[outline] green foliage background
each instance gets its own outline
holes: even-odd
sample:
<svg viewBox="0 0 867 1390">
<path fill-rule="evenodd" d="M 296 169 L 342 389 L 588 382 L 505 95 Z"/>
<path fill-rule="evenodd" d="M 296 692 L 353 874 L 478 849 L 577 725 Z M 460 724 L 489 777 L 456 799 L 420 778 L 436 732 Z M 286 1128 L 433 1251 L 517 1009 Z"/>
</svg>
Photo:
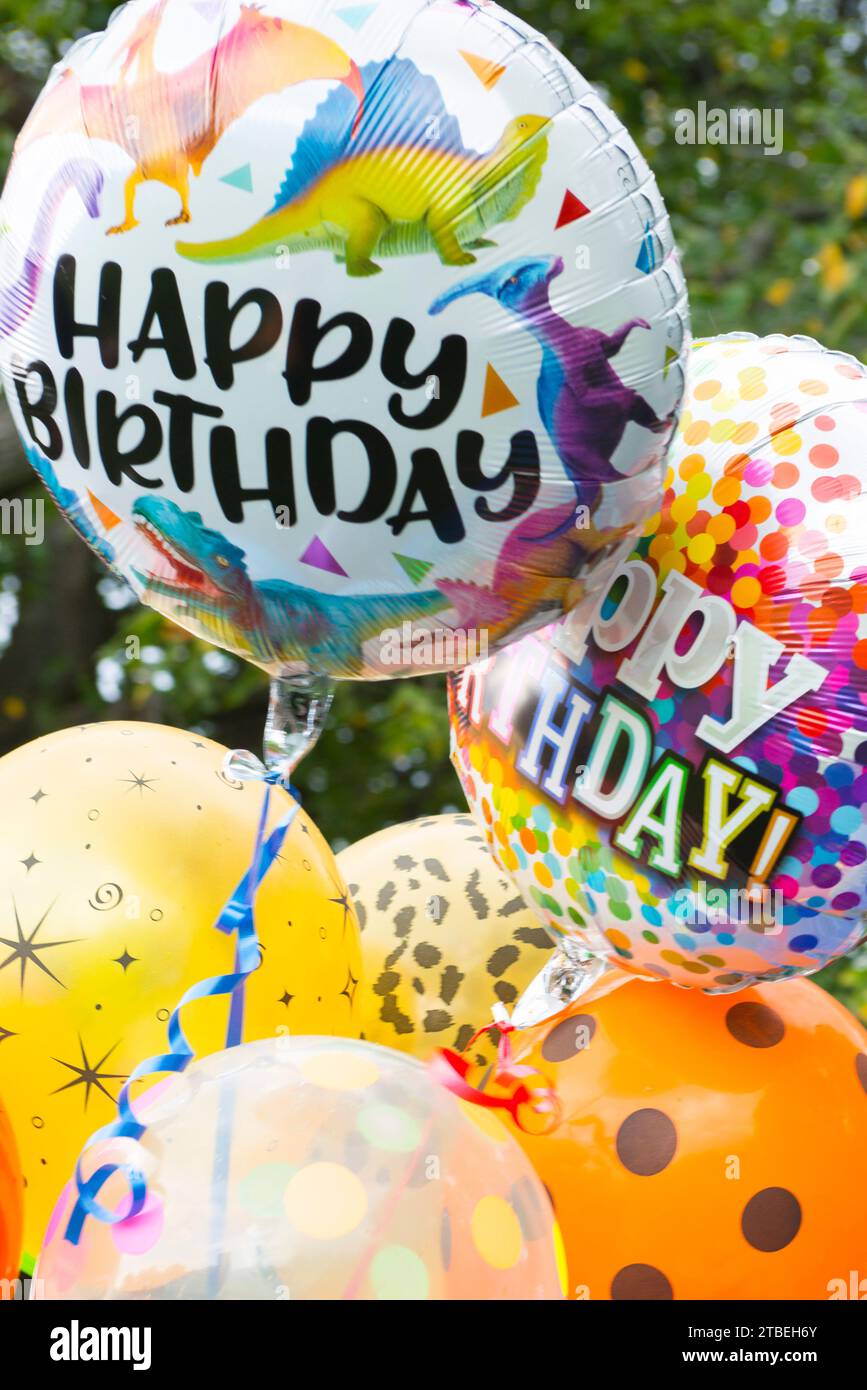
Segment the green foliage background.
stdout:
<svg viewBox="0 0 867 1390">
<path fill-rule="evenodd" d="M 619 113 L 656 171 L 683 254 L 697 335 L 741 329 L 811 334 L 827 345 L 867 357 L 867 9 L 865 0 L 514 0 L 510 7 L 548 34 Z M 132 602 L 57 517 L 52 517 L 46 545 L 27 547 L 20 538 L 0 538 L 0 753 L 41 733 L 87 718 L 135 717 L 200 729 L 230 746 L 259 746 L 267 692 L 262 674 L 196 642 Z M 328 730 L 296 779 L 315 818 L 335 845 L 352 841 L 390 822 L 461 805 L 461 792 L 450 766 L 442 679 L 340 686 Z M 77 36 L 103 26 L 114 6 L 95 0 L 0 0 L 0 164 L 5 167 L 14 138 L 53 62 Z M 760 107 L 783 112 L 785 150 L 775 158 L 752 146 L 694 147 L 675 142 L 674 112 L 703 100 L 710 107 Z M 851 1005 L 867 1015 L 867 956 L 825 970 L 822 980 Z M 33 492 L 20 450 L 7 429 L 0 428 L 0 492 Z M 139 638 L 140 656 L 128 658 L 130 636 Z"/>
</svg>

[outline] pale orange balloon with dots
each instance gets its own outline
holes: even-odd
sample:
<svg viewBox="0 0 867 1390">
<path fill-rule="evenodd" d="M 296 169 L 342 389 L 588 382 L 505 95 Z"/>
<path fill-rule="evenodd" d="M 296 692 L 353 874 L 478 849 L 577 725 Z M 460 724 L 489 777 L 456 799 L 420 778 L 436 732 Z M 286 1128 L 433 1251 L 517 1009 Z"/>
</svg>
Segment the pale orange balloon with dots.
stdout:
<svg viewBox="0 0 867 1390">
<path fill-rule="evenodd" d="M 284 1037 L 253 1042 L 204 1058 L 167 1084 L 146 1110 L 147 1129 L 133 1150 L 118 1141 L 97 1141 L 82 1160 L 86 1174 L 134 1157 L 147 1189 L 142 1209 L 111 1225 L 87 1215 L 77 1244 L 66 1236 L 77 1205 L 77 1187 L 70 1181 L 58 1200 L 36 1270 L 36 1297 L 67 1302 L 114 1299 L 308 1301 L 561 1300 L 565 1289 L 565 1261 L 551 1206 L 525 1154 L 492 1114 L 451 1094 L 419 1061 L 390 1048 L 347 1038 Z M 112 1173 L 100 1200 L 115 1211 L 128 1199 L 128 1184 L 120 1172 Z"/>
</svg>

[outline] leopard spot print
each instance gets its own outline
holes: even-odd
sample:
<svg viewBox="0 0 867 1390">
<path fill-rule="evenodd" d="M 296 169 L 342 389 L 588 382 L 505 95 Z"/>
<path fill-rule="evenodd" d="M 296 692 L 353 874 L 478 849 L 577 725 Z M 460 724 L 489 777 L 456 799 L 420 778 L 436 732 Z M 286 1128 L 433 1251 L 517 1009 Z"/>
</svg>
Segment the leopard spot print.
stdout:
<svg viewBox="0 0 867 1390">
<path fill-rule="evenodd" d="M 517 947 L 509 943 L 498 948 L 489 959 L 486 967 L 489 974 L 495 977 L 501 976 L 518 958 L 520 953 Z"/>
<path fill-rule="evenodd" d="M 434 1009 L 428 1011 L 424 1018 L 423 1025 L 425 1031 L 429 1033 L 434 1032 L 440 1032 L 449 1027 L 452 1022 L 452 1016 L 448 1011 L 441 1009 Z"/>
<path fill-rule="evenodd" d="M 366 1033 L 375 1042 L 407 1047 L 421 1057 L 436 1043 L 463 1049 L 477 1028 L 484 1027 L 496 1002 L 511 1008 L 548 957 L 552 942 L 491 856 L 472 817 L 446 814 L 387 829 L 341 853 L 352 856 L 345 872 L 364 933 L 367 983 L 361 986 L 370 1002 Z"/>
<path fill-rule="evenodd" d="M 490 909 L 488 900 L 480 890 L 479 885 L 481 876 L 479 870 L 473 870 L 466 883 L 464 891 L 466 898 L 473 910 L 477 919 L 483 921 L 488 917 Z"/>
<path fill-rule="evenodd" d="M 408 935 L 415 917 L 415 908 L 411 905 L 406 905 L 399 909 L 394 918 L 395 935 L 399 937 L 404 937 Z"/>
<path fill-rule="evenodd" d="M 378 911 L 385 912 L 393 900 L 397 891 L 396 886 L 393 881 L 387 881 L 380 889 L 376 901 L 376 907 Z"/>
<path fill-rule="evenodd" d="M 425 870 L 433 877 L 442 882 L 451 882 L 450 878 L 440 860 L 436 858 L 428 858 L 423 861 Z"/>
<path fill-rule="evenodd" d="M 377 979 L 373 987 L 375 993 L 384 996 L 393 993 L 400 981 L 400 977 L 398 973 L 393 971 L 383 971 Z"/>
<path fill-rule="evenodd" d="M 381 1021 L 392 1026 L 397 1034 L 403 1036 L 414 1032 L 414 1026 L 411 1018 L 401 1011 L 397 1004 L 396 995 L 388 994 L 383 1001 L 380 1013 Z"/>
</svg>

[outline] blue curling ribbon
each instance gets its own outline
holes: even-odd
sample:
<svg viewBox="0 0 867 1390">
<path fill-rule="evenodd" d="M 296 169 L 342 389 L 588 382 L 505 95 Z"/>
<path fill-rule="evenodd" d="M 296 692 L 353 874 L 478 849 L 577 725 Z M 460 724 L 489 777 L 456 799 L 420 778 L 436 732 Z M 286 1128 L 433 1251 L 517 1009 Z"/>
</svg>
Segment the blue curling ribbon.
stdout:
<svg viewBox="0 0 867 1390">
<path fill-rule="evenodd" d="M 233 973 L 203 979 L 186 990 L 167 1022 L 169 1052 L 144 1060 L 130 1074 L 118 1095 L 116 1120 L 96 1131 L 89 1139 L 76 1165 L 75 1180 L 78 1192 L 63 1238 L 77 1245 L 88 1215 L 110 1226 L 138 1215 L 143 1209 L 147 1194 L 144 1174 L 130 1163 L 106 1162 L 85 1178 L 82 1167 L 83 1156 L 97 1142 L 119 1139 L 139 1140 L 147 1127 L 134 1113 L 130 1097 L 131 1089 L 138 1080 L 160 1073 L 182 1073 L 195 1055 L 180 1023 L 181 1011 L 196 1000 L 228 994 L 232 996 L 226 1042 L 227 1049 L 242 1042 L 244 986 L 248 977 L 260 964 L 259 943 L 254 920 L 255 894 L 280 850 L 301 802 L 296 790 L 288 786 L 296 802 L 265 839 L 272 786 L 282 782 L 280 772 L 269 770 L 252 753 L 236 750 L 226 756 L 225 772 L 239 780 L 263 780 L 265 789 L 250 866 L 224 906 L 214 925 L 217 930 L 237 937 Z M 105 1183 L 118 1171 L 124 1175 L 129 1185 L 130 1203 L 124 1210 L 112 1210 L 96 1200 Z"/>
</svg>

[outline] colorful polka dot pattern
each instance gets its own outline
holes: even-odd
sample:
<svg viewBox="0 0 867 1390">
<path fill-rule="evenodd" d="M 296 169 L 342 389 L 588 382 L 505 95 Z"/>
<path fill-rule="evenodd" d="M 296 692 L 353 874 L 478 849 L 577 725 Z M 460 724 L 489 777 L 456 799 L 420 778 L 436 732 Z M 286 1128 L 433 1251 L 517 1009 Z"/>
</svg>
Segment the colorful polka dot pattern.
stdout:
<svg viewBox="0 0 867 1390">
<path fill-rule="evenodd" d="M 867 1131 L 867 1032 L 845 1008 L 807 979 L 749 988 L 732 1000 L 632 981 L 589 1003 L 582 1001 L 557 1019 L 516 1037 L 521 1062 L 546 1071 L 562 1105 L 559 1126 L 544 1138 L 515 1132 L 549 1191 L 565 1241 L 571 1297 L 581 1299 L 800 1299 L 857 1298 L 867 1240 L 867 1204 L 862 1177 Z M 859 1268 L 853 1294 L 849 1272 Z"/>
<path fill-rule="evenodd" d="M 562 1244 L 548 1198 L 524 1154 L 497 1119 L 444 1091 L 418 1062 L 390 1049 L 342 1039 L 284 1038 L 245 1045 L 198 1062 L 155 1104 L 143 1144 L 148 1199 L 140 1216 L 109 1227 L 90 1220 L 78 1247 L 63 1240 L 72 1193 L 70 1184 L 55 1211 L 38 1268 L 47 1297 L 373 1299 L 558 1299 L 565 1292 Z M 124 1200 L 123 1190 L 111 1190 L 104 1199 L 112 1206 Z"/>
<path fill-rule="evenodd" d="M 515 772 L 516 743 L 509 749 L 461 715 L 451 680 L 453 759 L 470 804 L 497 858 L 555 936 L 567 934 L 632 971 L 715 992 L 817 969 L 858 942 L 867 900 L 867 594 L 867 369 L 852 358 L 825 350 L 810 339 L 733 335 L 694 344 L 686 407 L 669 458 L 662 505 L 632 555 L 653 566 L 659 587 L 672 570 L 731 604 L 737 619 L 772 635 L 785 649 L 768 676 L 776 684 L 795 653 L 809 657 L 830 673 L 820 687 L 773 717 L 734 750 L 732 761 L 781 791 L 782 803 L 803 817 L 766 884 L 780 905 L 771 931 L 764 920 L 711 920 L 699 910 L 686 921 L 684 892 L 701 892 L 689 869 L 678 882 L 613 849 L 610 828 L 570 798 L 562 808 Z M 724 722 L 732 712 L 732 658 L 709 681 L 694 690 L 678 687 L 663 670 L 658 696 L 644 706 L 654 732 L 654 760 L 672 749 L 697 769 L 710 749 L 695 736 L 703 714 Z M 616 686 L 617 669 L 638 641 L 615 653 L 603 652 L 591 639 L 575 677 L 592 692 Z M 742 890 L 746 875 L 737 880 L 708 886 Z M 551 627 L 541 637 L 556 646 L 559 630 Z M 607 619 L 617 606 L 612 596 L 601 614 Z M 677 649 L 684 650 L 692 639 L 688 627 Z"/>
</svg>

